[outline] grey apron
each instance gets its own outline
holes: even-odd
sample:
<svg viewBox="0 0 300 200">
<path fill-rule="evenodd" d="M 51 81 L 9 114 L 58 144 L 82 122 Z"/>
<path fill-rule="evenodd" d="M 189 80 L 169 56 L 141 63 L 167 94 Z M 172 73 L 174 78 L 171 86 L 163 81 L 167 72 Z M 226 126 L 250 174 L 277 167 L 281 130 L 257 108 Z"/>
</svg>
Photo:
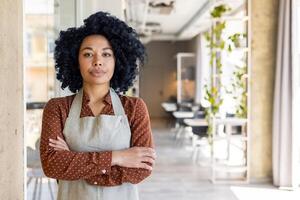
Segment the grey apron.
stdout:
<svg viewBox="0 0 300 200">
<path fill-rule="evenodd" d="M 119 150 L 129 148 L 130 146 L 131 133 L 129 124 L 119 97 L 111 87 L 110 92 L 114 113 L 114 115 L 102 115 L 95 117 L 84 117 L 80 118 L 82 103 L 83 92 L 82 89 L 77 93 L 72 103 L 68 117 L 66 120 L 63 133 L 70 150 L 80 152 L 96 152 L 114 150 Z M 138 190 L 136 185 L 129 183 L 124 183 L 118 186 L 106 187 L 88 184 L 85 180 L 68 181 L 60 180 L 59 182 L 57 199 L 62 200 L 138 200 Z"/>
</svg>

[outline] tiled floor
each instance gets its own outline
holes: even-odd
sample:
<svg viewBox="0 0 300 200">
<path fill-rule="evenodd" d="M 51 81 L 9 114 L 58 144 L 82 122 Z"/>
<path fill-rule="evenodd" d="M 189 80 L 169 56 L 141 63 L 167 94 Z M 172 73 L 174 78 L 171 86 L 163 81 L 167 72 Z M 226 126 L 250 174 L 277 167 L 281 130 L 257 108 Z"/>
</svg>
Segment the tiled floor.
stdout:
<svg viewBox="0 0 300 200">
<path fill-rule="evenodd" d="M 192 152 L 184 147 L 185 146 L 176 145 L 174 140 L 173 133 L 171 133 L 169 129 L 157 129 L 153 129 L 155 139 L 158 158 L 152 176 L 140 185 L 140 195 L 143 200 L 161 199 L 168 200 L 182 200 L 211 199 L 216 200 L 220 199 L 225 200 L 235 200 L 236 198 L 230 190 L 228 186 L 214 186 L 208 181 L 210 172 L 208 167 L 201 167 L 193 163 L 191 158 Z"/>
<path fill-rule="evenodd" d="M 220 185 L 214 185 L 208 180 L 210 175 L 209 168 L 198 165 L 193 163 L 191 157 L 191 150 L 190 150 L 184 146 L 177 145 L 175 144 L 173 134 L 170 129 L 164 128 L 164 123 L 159 123 L 155 122 L 153 125 L 153 132 L 155 139 L 157 153 L 158 157 L 156 163 L 152 176 L 141 183 L 139 187 L 141 200 L 248 200 L 259 199 L 286 200 L 295 200 L 300 198 L 300 191 L 293 192 L 287 191 L 280 191 L 270 185 L 244 185 L 240 186 Z M 42 193 L 41 194 L 43 200 L 51 199 L 49 193 L 47 181 L 44 180 Z M 32 199 L 34 181 L 28 186 L 28 191 L 27 200 Z M 52 182 L 52 186 L 56 186 L 56 182 Z M 54 188 L 54 192 L 56 192 L 56 188 Z"/>
</svg>

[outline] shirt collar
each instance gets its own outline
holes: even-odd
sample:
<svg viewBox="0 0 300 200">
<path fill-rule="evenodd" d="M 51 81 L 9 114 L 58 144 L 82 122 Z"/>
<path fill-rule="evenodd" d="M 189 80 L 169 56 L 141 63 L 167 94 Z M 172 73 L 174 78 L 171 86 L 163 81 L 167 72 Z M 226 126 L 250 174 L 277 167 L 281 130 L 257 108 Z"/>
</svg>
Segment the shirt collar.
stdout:
<svg viewBox="0 0 300 200">
<path fill-rule="evenodd" d="M 103 101 L 108 104 L 110 105 L 112 104 L 110 92 L 108 92 L 104 97 Z M 82 100 L 84 105 L 89 103 L 90 99 L 87 93 L 83 90 L 83 98 Z"/>
</svg>

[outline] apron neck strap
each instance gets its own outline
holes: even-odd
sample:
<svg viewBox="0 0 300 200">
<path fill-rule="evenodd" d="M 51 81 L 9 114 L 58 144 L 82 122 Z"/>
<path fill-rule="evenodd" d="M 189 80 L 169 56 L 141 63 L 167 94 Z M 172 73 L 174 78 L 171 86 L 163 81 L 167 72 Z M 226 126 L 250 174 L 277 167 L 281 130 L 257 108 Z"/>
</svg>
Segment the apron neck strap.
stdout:
<svg viewBox="0 0 300 200">
<path fill-rule="evenodd" d="M 69 116 L 77 116 L 79 117 L 81 112 L 83 95 L 83 90 L 82 87 L 76 95 L 73 101 L 70 109 Z M 113 88 L 110 88 L 109 93 L 110 91 L 110 98 L 111 96 L 113 110 L 115 115 L 125 115 L 125 112 L 120 99 L 116 92 L 115 92 Z"/>
<path fill-rule="evenodd" d="M 113 88 L 110 88 L 110 94 L 112 102 L 112 104 L 115 116 L 116 115 L 125 115 L 125 112 L 120 99 L 116 92 L 115 92 Z"/>
</svg>

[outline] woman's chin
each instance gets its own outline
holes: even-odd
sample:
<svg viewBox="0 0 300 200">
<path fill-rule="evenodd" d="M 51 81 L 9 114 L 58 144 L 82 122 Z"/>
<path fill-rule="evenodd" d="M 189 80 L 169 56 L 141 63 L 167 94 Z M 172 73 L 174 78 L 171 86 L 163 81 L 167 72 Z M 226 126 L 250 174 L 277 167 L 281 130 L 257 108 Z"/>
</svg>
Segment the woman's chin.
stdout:
<svg viewBox="0 0 300 200">
<path fill-rule="evenodd" d="M 101 76 L 94 76 L 90 74 L 83 76 L 83 82 L 87 83 L 85 84 L 94 85 L 98 85 L 109 84 L 111 77 L 106 74 Z"/>
<path fill-rule="evenodd" d="M 109 84 L 109 80 L 105 78 L 95 78 L 91 79 L 87 81 L 85 81 L 92 85 L 98 85 Z"/>
</svg>

